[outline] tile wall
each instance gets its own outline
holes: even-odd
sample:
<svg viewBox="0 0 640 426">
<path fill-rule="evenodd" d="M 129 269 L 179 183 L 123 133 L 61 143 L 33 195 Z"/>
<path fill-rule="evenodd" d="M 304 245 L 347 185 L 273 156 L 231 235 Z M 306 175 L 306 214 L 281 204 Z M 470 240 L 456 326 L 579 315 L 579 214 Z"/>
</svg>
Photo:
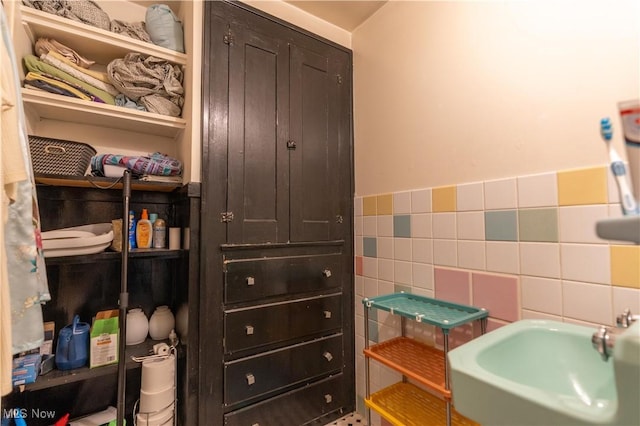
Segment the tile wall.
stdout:
<svg viewBox="0 0 640 426">
<path fill-rule="evenodd" d="M 640 311 L 640 246 L 602 240 L 594 233 L 597 220 L 621 215 L 616 186 L 605 166 L 454 185 L 355 198 L 356 339 L 358 410 L 364 412 L 362 401 L 364 394 L 364 324 L 362 298 L 402 291 L 485 308 L 490 312 L 488 331 L 519 319 L 540 318 L 577 323 L 589 326 L 615 323 L 615 317 L 628 307 L 635 313 Z M 399 335 L 399 319 L 386 313 L 372 310 L 368 326 L 372 343 Z M 371 362 L 371 392 L 401 380 L 400 376 Z M 427 326 L 410 324 L 408 332 L 417 338 L 437 345 L 441 343 L 440 333 Z M 480 333 L 477 327 L 458 328 L 451 335 L 452 348 Z M 379 424 L 380 419 L 373 416 L 372 424 Z"/>
</svg>

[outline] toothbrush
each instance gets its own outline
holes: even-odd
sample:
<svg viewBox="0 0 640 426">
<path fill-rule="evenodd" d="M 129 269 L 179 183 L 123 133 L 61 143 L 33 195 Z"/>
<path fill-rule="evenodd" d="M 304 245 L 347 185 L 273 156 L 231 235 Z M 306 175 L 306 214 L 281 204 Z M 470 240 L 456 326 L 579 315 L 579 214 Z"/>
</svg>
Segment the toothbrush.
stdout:
<svg viewBox="0 0 640 426">
<path fill-rule="evenodd" d="M 613 134 L 611 120 L 608 118 L 603 118 L 600 123 L 601 135 L 609 149 L 610 168 L 615 178 L 619 192 L 623 214 L 628 215 L 638 214 L 638 205 L 632 193 L 626 177 L 626 168 L 621 158 L 614 148 L 611 142 Z"/>
</svg>

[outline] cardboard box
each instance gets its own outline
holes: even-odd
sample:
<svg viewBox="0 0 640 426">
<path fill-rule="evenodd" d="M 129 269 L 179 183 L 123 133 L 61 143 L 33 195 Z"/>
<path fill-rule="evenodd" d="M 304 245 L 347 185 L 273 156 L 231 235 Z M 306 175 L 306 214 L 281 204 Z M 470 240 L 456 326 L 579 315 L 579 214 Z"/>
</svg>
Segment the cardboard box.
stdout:
<svg viewBox="0 0 640 426">
<path fill-rule="evenodd" d="M 55 322 L 44 322 L 44 339 L 43 343 L 40 347 L 40 354 L 44 356 L 45 355 L 49 355 L 53 354 L 53 343 L 55 332 Z"/>
<path fill-rule="evenodd" d="M 90 368 L 113 364 L 118 362 L 118 350 L 119 324 L 118 320 L 119 310 L 110 310 L 108 311 L 100 311 L 96 316 L 91 328 L 90 337 Z"/>
<path fill-rule="evenodd" d="M 41 355 L 37 353 L 32 353 L 16 357 L 13 359 L 12 380 L 14 386 L 22 385 L 35 382 L 37 376 L 39 372 L 41 359 Z"/>
</svg>

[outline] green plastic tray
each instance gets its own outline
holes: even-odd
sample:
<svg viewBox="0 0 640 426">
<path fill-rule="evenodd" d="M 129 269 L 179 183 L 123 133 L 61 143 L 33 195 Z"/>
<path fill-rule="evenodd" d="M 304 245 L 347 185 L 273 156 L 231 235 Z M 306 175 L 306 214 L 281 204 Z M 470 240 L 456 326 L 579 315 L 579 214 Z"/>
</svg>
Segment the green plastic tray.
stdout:
<svg viewBox="0 0 640 426">
<path fill-rule="evenodd" d="M 372 298 L 363 298 L 362 303 L 368 308 L 374 308 L 379 309 L 409 318 L 418 322 L 431 324 L 447 330 L 472 321 L 489 317 L 489 312 L 485 309 L 466 305 L 458 304 L 436 299 L 405 293 L 395 293 Z"/>
</svg>

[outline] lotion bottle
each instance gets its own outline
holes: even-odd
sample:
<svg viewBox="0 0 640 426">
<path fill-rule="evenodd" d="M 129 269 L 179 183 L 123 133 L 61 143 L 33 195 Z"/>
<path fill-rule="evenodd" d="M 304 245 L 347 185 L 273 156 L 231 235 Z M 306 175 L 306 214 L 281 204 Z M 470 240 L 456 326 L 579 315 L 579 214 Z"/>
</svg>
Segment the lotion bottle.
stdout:
<svg viewBox="0 0 640 426">
<path fill-rule="evenodd" d="M 136 240 L 138 248 L 150 248 L 152 243 L 152 225 L 148 217 L 148 213 L 147 209 L 142 209 L 141 218 L 138 220 L 136 228 Z"/>
</svg>

